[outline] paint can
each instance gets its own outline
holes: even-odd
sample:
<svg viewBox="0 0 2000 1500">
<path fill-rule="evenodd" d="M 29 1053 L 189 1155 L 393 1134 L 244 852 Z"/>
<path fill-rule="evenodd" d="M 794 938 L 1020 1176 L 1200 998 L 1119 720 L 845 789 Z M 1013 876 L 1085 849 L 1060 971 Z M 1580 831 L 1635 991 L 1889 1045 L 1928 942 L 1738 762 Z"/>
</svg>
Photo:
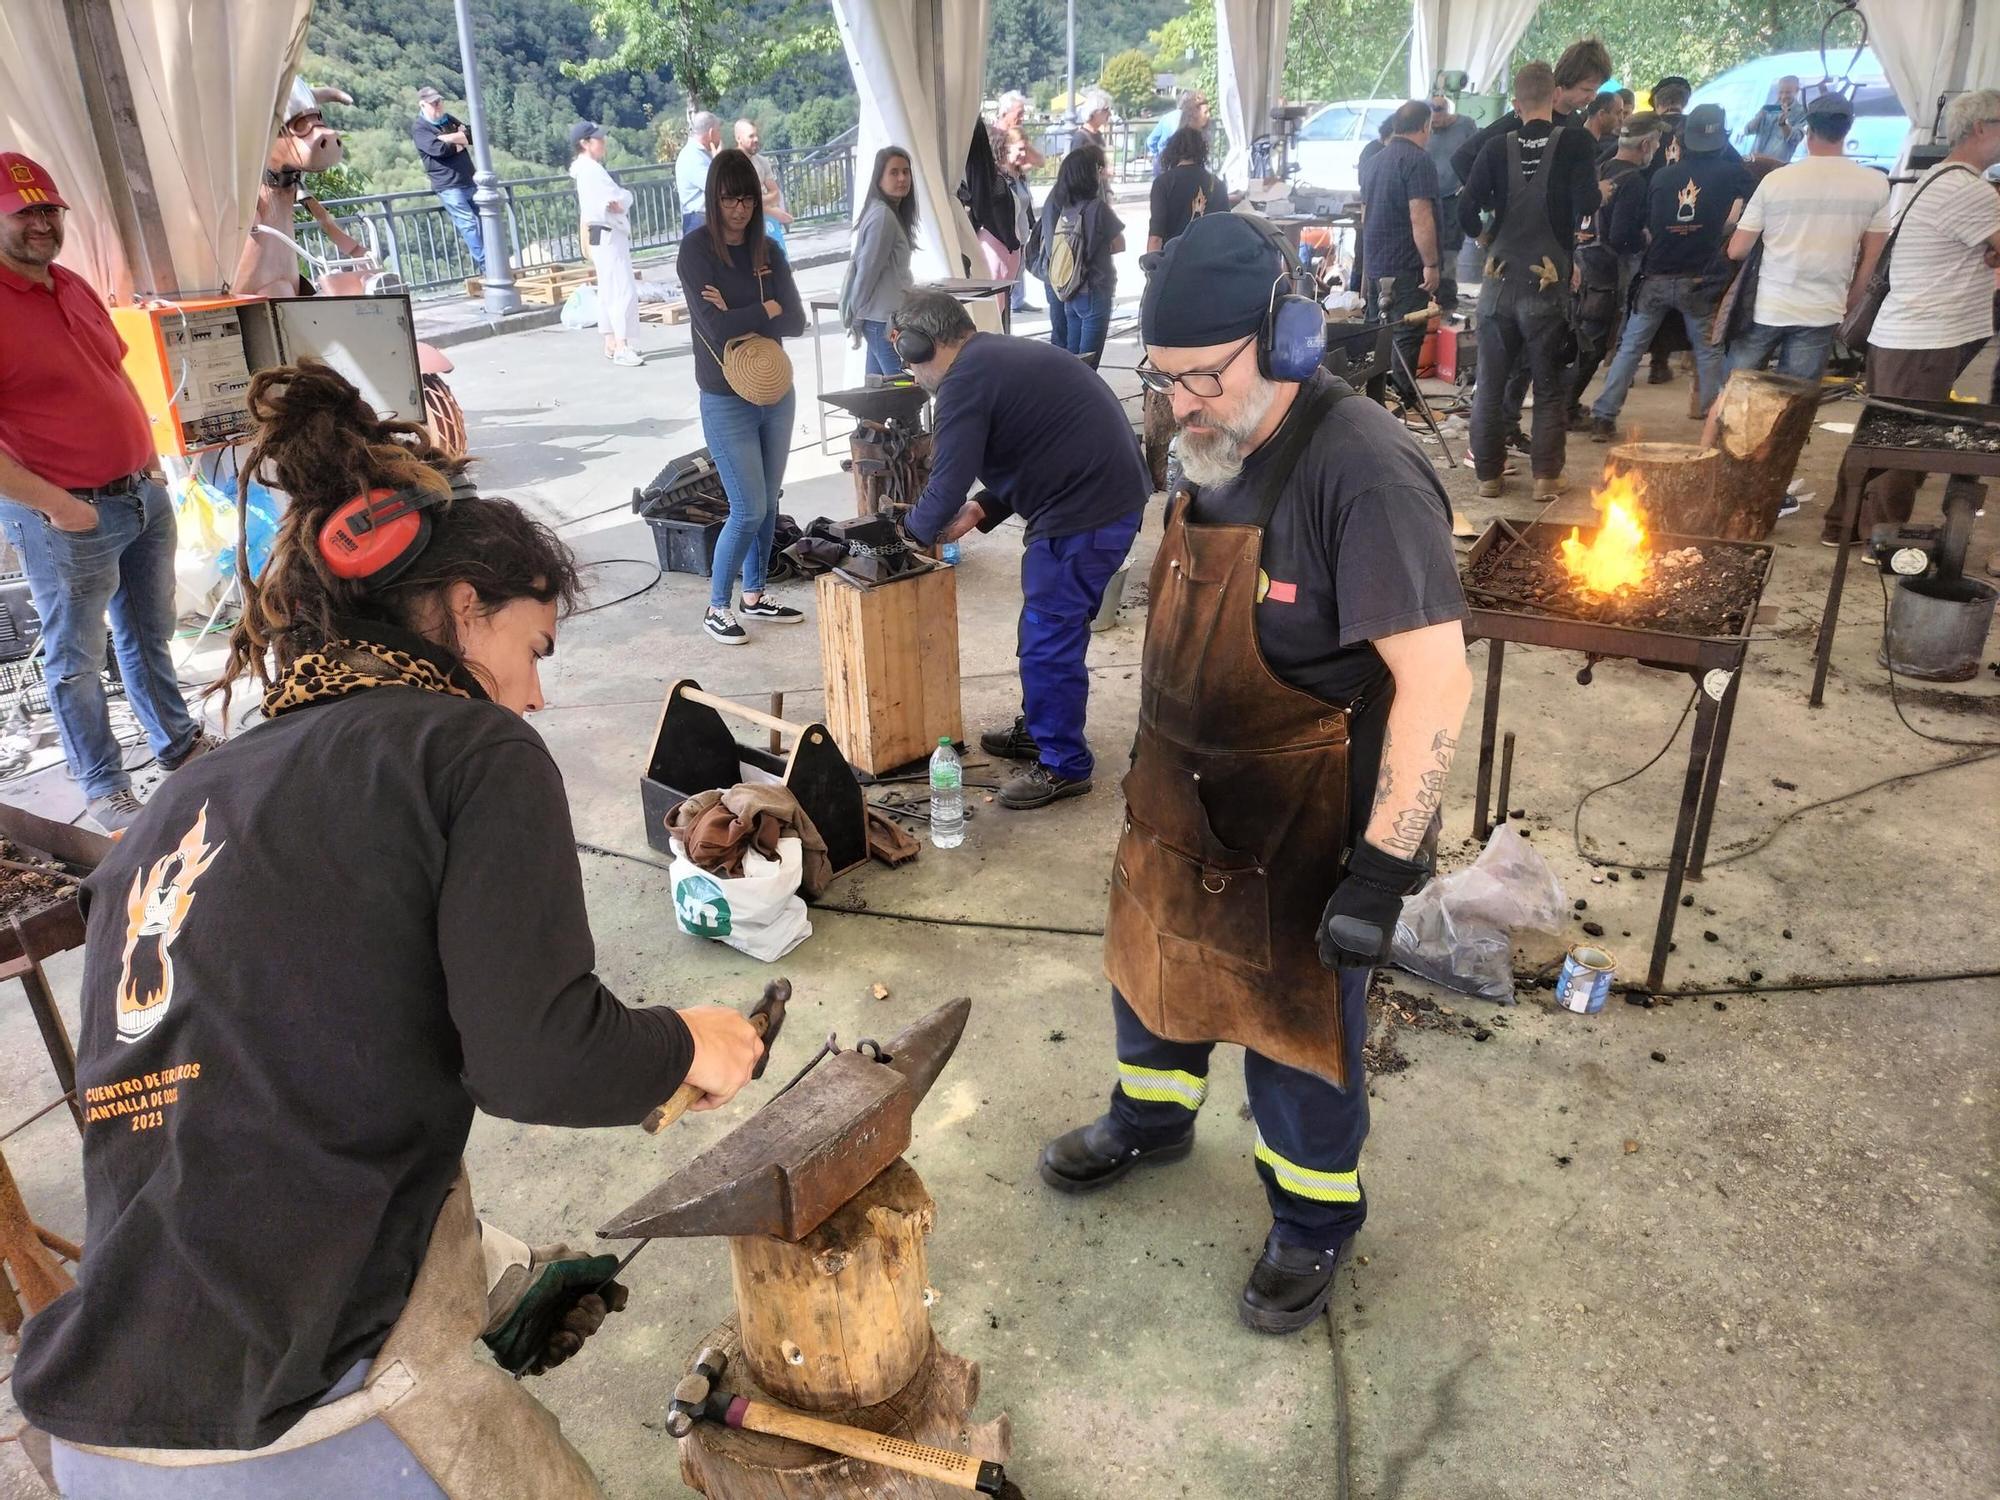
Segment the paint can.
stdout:
<svg viewBox="0 0 2000 1500">
<path fill-rule="evenodd" d="M 1615 966 L 1615 959 L 1604 949 L 1587 945 L 1576 945 L 1567 954 L 1555 986 L 1556 1000 L 1563 1008 L 1582 1014 L 1595 1014 L 1601 1011 L 1608 997 Z"/>
</svg>

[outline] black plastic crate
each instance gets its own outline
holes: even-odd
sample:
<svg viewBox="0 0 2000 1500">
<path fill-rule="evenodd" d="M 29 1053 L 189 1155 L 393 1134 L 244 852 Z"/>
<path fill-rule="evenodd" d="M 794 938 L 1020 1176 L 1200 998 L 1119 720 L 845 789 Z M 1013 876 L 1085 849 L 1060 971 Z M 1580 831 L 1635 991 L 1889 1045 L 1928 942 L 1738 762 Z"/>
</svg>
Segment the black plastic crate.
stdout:
<svg viewBox="0 0 2000 1500">
<path fill-rule="evenodd" d="M 664 571 L 709 577 L 729 504 L 710 450 L 704 447 L 671 462 L 643 488 L 634 491 L 632 508 L 652 529 L 658 559 Z"/>
<path fill-rule="evenodd" d="M 647 517 L 647 524 L 651 528 L 660 566 L 665 571 L 706 577 L 711 575 L 715 554 L 724 523 L 681 520 L 670 517 Z"/>
</svg>

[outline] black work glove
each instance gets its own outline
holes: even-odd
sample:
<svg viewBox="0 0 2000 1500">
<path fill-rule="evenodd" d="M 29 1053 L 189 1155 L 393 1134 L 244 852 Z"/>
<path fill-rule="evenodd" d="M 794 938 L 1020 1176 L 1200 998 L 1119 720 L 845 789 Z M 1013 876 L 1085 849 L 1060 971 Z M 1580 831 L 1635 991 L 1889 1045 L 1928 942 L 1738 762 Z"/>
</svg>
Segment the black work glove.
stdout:
<svg viewBox="0 0 2000 1500">
<path fill-rule="evenodd" d="M 1363 840 L 1358 840 L 1324 911 L 1318 937 L 1319 957 L 1327 969 L 1374 967 L 1386 959 L 1405 897 L 1420 890 L 1432 874 L 1428 862 L 1404 860 L 1384 853 Z"/>
<path fill-rule="evenodd" d="M 612 1312 L 625 1309 L 629 1290 L 619 1282 L 605 1280 L 616 1272 L 616 1257 L 603 1255 L 557 1260 L 543 1267 L 504 1325 L 483 1337 L 502 1367 L 516 1374 L 541 1374 L 573 1356 Z"/>
</svg>

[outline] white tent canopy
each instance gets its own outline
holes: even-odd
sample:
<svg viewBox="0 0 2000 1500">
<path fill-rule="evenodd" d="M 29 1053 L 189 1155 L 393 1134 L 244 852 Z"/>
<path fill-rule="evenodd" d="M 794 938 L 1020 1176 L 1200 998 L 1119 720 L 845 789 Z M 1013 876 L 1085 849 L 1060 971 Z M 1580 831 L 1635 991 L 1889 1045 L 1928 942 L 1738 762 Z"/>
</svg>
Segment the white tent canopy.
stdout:
<svg viewBox="0 0 2000 1500">
<path fill-rule="evenodd" d="M 0 7 L 0 149 L 20 150 L 47 166 L 71 208 L 62 260 L 109 297 L 127 301 L 135 292 L 214 290 L 232 273 L 254 217 L 259 178 L 303 44 L 309 0 L 84 0 L 7 0 Z M 78 57 L 91 46 L 121 62 L 137 130 L 120 133 L 93 77 L 88 83 Z M 70 13 L 98 24 L 88 38 L 72 34 Z"/>
<path fill-rule="evenodd" d="M 1219 173 L 1232 188 L 1246 187 L 1249 179 L 1251 141 L 1271 133 L 1270 108 L 1282 96 L 1282 75 L 1293 0 L 1216 0 L 1219 114 L 1230 148 Z"/>
<path fill-rule="evenodd" d="M 1413 0 L 1408 98 L 1427 99 L 1438 70 L 1466 71 L 1470 88 L 1477 93 L 1508 85 L 1508 60 L 1538 9 L 1542 0 Z"/>
<path fill-rule="evenodd" d="M 1869 25 L 1871 43 L 1900 102 L 1918 131 L 1928 131 L 1934 121 L 1939 96 L 1972 88 L 2000 86 L 2000 0 L 1861 0 L 1860 8 Z M 1847 53 L 1832 53 L 1834 67 Z"/>
</svg>

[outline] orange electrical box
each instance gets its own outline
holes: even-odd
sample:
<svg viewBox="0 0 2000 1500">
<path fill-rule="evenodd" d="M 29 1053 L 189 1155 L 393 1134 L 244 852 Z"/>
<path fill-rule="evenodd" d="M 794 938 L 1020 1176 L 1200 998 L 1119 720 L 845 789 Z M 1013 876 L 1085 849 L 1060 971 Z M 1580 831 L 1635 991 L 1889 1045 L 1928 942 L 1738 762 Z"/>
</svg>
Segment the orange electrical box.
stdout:
<svg viewBox="0 0 2000 1500">
<path fill-rule="evenodd" d="M 246 436 L 252 427 L 245 402 L 251 373 L 246 353 L 241 309 L 261 299 L 212 297 L 111 308 L 112 321 L 128 348 L 124 365 L 151 420 L 156 448 L 162 454 L 182 455 L 227 445 Z"/>
</svg>

